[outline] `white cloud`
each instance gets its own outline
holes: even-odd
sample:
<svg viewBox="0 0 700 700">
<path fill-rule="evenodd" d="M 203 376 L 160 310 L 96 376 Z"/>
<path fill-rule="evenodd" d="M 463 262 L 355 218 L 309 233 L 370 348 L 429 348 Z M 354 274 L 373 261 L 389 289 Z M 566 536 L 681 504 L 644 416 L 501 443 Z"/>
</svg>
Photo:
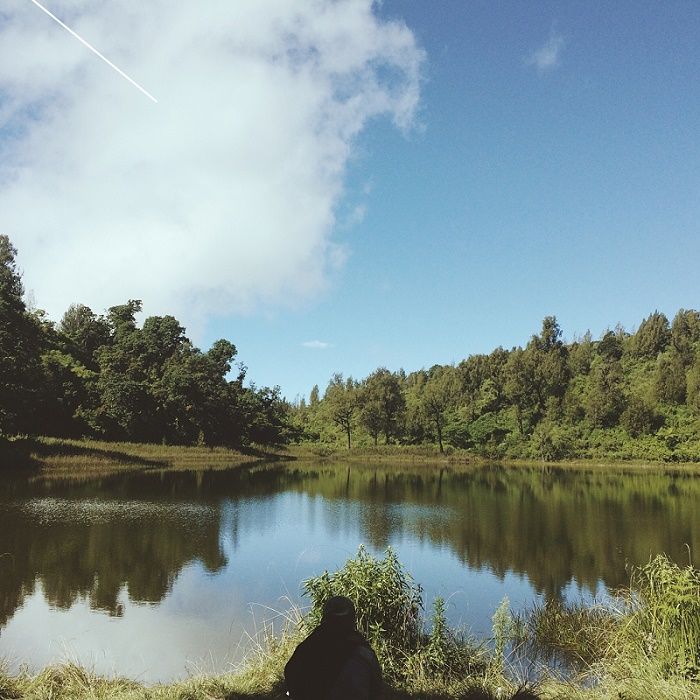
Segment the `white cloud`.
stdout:
<svg viewBox="0 0 700 700">
<path fill-rule="evenodd" d="M 312 340 L 310 341 L 306 341 L 302 343 L 303 347 L 312 349 L 325 350 L 334 346 L 330 343 L 318 340 Z"/>
<path fill-rule="evenodd" d="M 345 260 L 345 247 L 332 239 L 336 208 L 343 195 L 343 178 L 356 136 L 374 116 L 388 115 L 400 129 L 410 128 L 418 101 L 423 54 L 409 29 L 401 23 L 380 21 L 370 0 L 210 0 L 206 3 L 128 0 L 113 4 L 91 0 L 45 0 L 49 9 L 158 99 L 155 105 L 27 0 L 5 0 L 0 27 L 0 232 L 8 234 L 18 249 L 26 287 L 35 291 L 37 303 L 56 318 L 75 300 L 100 310 L 129 298 L 143 298 L 148 313 L 177 312 L 185 323 L 203 315 L 248 311 L 269 304 L 294 304 L 323 290 L 327 273 Z"/>
<path fill-rule="evenodd" d="M 547 42 L 541 47 L 532 53 L 526 60 L 527 65 L 534 65 L 539 72 L 544 72 L 552 69 L 558 66 L 560 62 L 560 56 L 565 44 L 564 37 L 559 33 L 553 29 Z"/>
</svg>

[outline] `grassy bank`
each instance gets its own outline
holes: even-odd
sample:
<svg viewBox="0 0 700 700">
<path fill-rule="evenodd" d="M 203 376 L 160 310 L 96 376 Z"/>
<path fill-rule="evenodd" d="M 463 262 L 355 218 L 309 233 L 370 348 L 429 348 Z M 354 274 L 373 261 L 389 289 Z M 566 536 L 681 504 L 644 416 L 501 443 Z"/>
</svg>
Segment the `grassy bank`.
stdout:
<svg viewBox="0 0 700 700">
<path fill-rule="evenodd" d="M 289 455 L 285 451 L 270 449 L 255 449 L 237 450 L 221 447 L 189 446 L 173 446 L 167 445 L 39 437 L 35 438 L 18 438 L 0 443 L 0 464 L 2 468 L 16 468 L 35 467 L 49 469 L 57 474 L 62 472 L 81 473 L 147 468 L 198 469 L 226 468 L 235 465 L 274 459 L 288 459 Z"/>
<path fill-rule="evenodd" d="M 535 466 L 585 468 L 595 466 L 606 467 L 612 464 L 627 467 L 647 467 L 689 471 L 700 471 L 700 462 L 671 462 L 641 459 L 591 457 L 560 460 L 529 459 L 510 457 L 488 457 L 469 450 L 448 448 L 441 454 L 436 446 L 428 445 L 386 445 L 354 447 L 349 450 L 345 447 L 318 443 L 304 443 L 289 446 L 287 452 L 288 457 L 307 461 L 332 461 L 365 463 L 382 462 L 391 463 L 449 465 L 482 465 L 496 462 L 514 466 Z"/>
<path fill-rule="evenodd" d="M 356 600 L 359 626 L 377 652 L 385 672 L 385 700 L 420 698 L 439 700 L 648 700 L 688 700 L 700 698 L 700 572 L 691 566 L 679 567 L 661 555 L 634 573 L 630 586 L 605 607 L 551 604 L 535 609 L 523 619 L 513 618 L 505 602 L 493 616 L 493 638 L 478 642 L 446 626 L 443 601 L 436 600 L 430 621 L 424 620 L 420 587 L 415 584 L 389 549 L 384 559 L 375 559 L 362 550 L 339 571 L 322 575 L 304 583 L 312 604 L 307 616 L 290 613 L 286 630 L 279 636 L 263 635 L 246 663 L 238 672 L 214 677 L 195 677 L 174 683 L 145 686 L 132 680 L 102 678 L 74 665 L 49 668 L 36 675 L 0 673 L 0 699 L 11 699 L 171 700 L 281 700 L 285 697 L 282 679 L 283 667 L 295 646 L 318 621 L 322 605 L 330 595 L 344 594 Z M 565 681 L 548 671 L 552 660 L 566 662 L 569 672 Z"/>
<path fill-rule="evenodd" d="M 619 465 L 641 467 L 657 467 L 688 470 L 700 470 L 700 464 L 641 460 L 603 459 L 595 458 L 549 461 L 508 458 L 491 458 L 468 451 L 449 448 L 443 453 L 432 445 L 389 445 L 365 446 L 351 449 L 323 444 L 306 443 L 282 448 L 253 447 L 240 450 L 222 447 L 187 446 L 38 437 L 21 437 L 8 440 L 0 440 L 0 469 L 39 468 L 49 470 L 55 475 L 75 475 L 147 468 L 170 469 L 223 469 L 233 466 L 271 460 L 332 461 L 363 463 L 385 463 L 439 465 L 479 465 L 496 461 L 511 465 L 531 466 L 536 465 L 580 467 Z"/>
</svg>

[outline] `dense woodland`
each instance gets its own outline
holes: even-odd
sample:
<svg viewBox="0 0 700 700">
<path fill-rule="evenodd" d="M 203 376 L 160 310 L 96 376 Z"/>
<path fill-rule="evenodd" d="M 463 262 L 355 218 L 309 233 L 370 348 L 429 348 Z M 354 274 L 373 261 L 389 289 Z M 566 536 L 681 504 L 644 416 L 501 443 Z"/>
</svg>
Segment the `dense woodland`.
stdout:
<svg viewBox="0 0 700 700">
<path fill-rule="evenodd" d="M 472 355 L 455 366 L 435 366 L 408 374 L 379 368 L 360 382 L 335 374 L 322 396 L 317 386 L 312 389 L 309 402 L 299 401 L 294 410 L 296 425 L 310 440 L 347 445 L 376 445 L 380 442 L 414 445 L 436 443 L 441 451 L 462 447 L 488 457 L 534 458 L 548 460 L 585 457 L 678 461 L 700 461 L 700 314 L 693 310 L 679 310 L 671 323 L 663 313 L 655 312 L 642 321 L 634 334 L 618 326 L 595 341 L 589 333 L 567 344 L 555 317 L 546 317 L 539 332 L 525 346 L 506 350 L 500 347 L 487 354 Z"/>
<path fill-rule="evenodd" d="M 470 356 L 456 365 L 436 366 L 410 373 L 379 368 L 360 381 L 334 374 L 323 393 L 315 386 L 308 398 L 291 405 L 281 397 L 279 388 L 244 386 L 245 370 L 231 341 L 218 339 L 206 353 L 192 345 L 178 321 L 172 316 L 149 316 L 139 328 L 135 319 L 142 302 L 131 300 L 100 315 L 80 303 L 71 306 L 57 325 L 48 320 L 43 312 L 26 308 L 15 250 L 7 236 L 0 236 L 0 436 L 31 434 L 186 444 L 245 446 L 250 444 L 277 445 L 299 440 L 331 446 L 436 445 L 440 451 L 466 449 L 488 457 L 517 457 L 549 460 L 580 457 L 621 458 L 678 461 L 700 461 L 700 312 L 680 309 L 671 322 L 662 312 L 651 313 L 633 334 L 618 326 L 595 341 L 590 334 L 567 343 L 554 316 L 544 318 L 541 330 L 523 347 Z"/>
<path fill-rule="evenodd" d="M 96 315 L 87 305 L 72 304 L 57 325 L 48 320 L 42 310 L 28 310 L 23 299 L 23 287 L 15 262 L 16 251 L 7 236 L 0 236 L 0 435 L 35 434 L 62 437 L 100 437 L 105 439 L 174 444 L 230 445 L 238 448 L 251 444 L 273 445 L 285 443 L 292 437 L 286 402 L 281 398 L 279 388 L 244 386 L 245 366 L 237 361 L 237 348 L 227 340 L 218 340 L 204 353 L 190 342 L 179 322 L 172 316 L 150 316 L 138 327 L 134 316 L 141 311 L 141 301 L 135 300 L 110 308 L 105 315 Z"/>
</svg>

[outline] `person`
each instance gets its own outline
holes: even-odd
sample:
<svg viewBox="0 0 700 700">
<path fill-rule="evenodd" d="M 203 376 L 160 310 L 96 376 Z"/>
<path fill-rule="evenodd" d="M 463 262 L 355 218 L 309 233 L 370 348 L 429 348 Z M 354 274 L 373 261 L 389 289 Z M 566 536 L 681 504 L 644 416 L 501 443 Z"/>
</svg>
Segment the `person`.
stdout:
<svg viewBox="0 0 700 700">
<path fill-rule="evenodd" d="M 376 700 L 381 696 L 382 672 L 377 657 L 367 641 L 356 629 L 355 607 L 350 599 L 344 596 L 333 596 L 327 600 L 323 607 L 321 623 L 296 648 L 285 667 L 285 682 L 288 693 L 292 700 Z"/>
</svg>

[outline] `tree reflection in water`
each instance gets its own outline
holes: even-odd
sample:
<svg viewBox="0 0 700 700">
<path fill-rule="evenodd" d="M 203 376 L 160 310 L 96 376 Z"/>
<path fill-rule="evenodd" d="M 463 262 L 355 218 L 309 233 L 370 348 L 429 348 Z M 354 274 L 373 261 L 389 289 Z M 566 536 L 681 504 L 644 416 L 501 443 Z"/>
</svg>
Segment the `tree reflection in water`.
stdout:
<svg viewBox="0 0 700 700">
<path fill-rule="evenodd" d="M 149 471 L 78 480 L 54 480 L 44 477 L 8 476 L 0 488 L 0 628 L 39 584 L 51 606 L 68 609 L 78 598 L 85 598 L 93 609 L 120 615 L 120 595 L 125 589 L 131 601 L 157 603 L 163 600 L 185 565 L 199 560 L 210 573 L 219 572 L 227 566 L 221 535 L 225 506 L 244 499 L 252 504 L 225 525 L 234 544 L 243 531 L 263 532 L 275 514 L 270 498 L 283 493 L 303 493 L 327 504 L 319 537 L 333 538 L 336 532 L 358 527 L 364 541 L 380 550 L 400 537 L 450 549 L 470 569 L 487 569 L 502 578 L 508 571 L 526 576 L 536 591 L 556 598 L 572 580 L 594 592 L 601 581 L 610 589 L 628 582 L 627 562 L 642 563 L 661 550 L 680 562 L 687 559 L 686 544 L 696 551 L 700 542 L 700 522 L 694 510 L 700 496 L 700 477 L 691 473 L 662 473 L 630 469 L 508 468 L 503 466 L 447 467 L 286 463 L 206 472 Z"/>
</svg>

